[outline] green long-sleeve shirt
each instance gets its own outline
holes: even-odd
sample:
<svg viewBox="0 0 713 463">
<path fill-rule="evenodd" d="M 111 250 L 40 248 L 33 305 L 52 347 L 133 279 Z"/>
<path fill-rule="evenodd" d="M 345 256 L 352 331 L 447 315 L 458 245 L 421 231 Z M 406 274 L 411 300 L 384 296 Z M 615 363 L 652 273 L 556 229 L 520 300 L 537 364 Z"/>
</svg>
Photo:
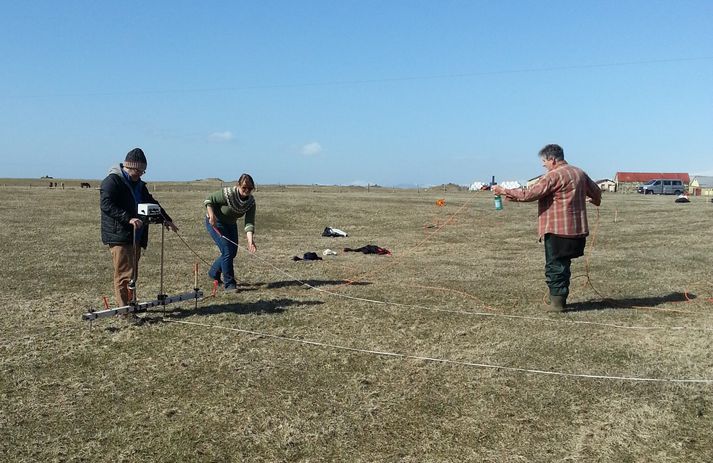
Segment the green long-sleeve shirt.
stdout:
<svg viewBox="0 0 713 463">
<path fill-rule="evenodd" d="M 240 217 L 245 217 L 245 232 L 254 232 L 255 226 L 256 201 L 252 195 L 246 200 L 241 200 L 236 186 L 224 188 L 210 194 L 203 203 L 206 208 L 209 204 L 214 212 L 217 220 L 225 224 L 236 223 Z"/>
</svg>

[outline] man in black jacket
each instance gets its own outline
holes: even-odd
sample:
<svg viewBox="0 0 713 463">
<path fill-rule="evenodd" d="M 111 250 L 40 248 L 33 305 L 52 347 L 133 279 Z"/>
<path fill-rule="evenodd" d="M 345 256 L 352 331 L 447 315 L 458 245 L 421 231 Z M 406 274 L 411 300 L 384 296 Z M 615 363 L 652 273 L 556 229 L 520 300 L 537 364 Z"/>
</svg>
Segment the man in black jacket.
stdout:
<svg viewBox="0 0 713 463">
<path fill-rule="evenodd" d="M 103 181 L 100 188 L 101 232 L 102 243 L 108 245 L 112 256 L 114 271 L 114 284 L 116 303 L 120 306 L 127 306 L 132 299 L 128 288 L 130 280 L 138 276 L 138 262 L 142 248 L 146 249 L 148 241 L 148 223 L 144 223 L 138 216 L 138 203 L 158 203 L 149 192 L 141 177 L 145 172 L 147 165 L 145 154 L 139 147 L 127 152 L 124 162 L 112 167 L 108 175 Z M 161 207 L 163 224 L 174 231 L 178 230 L 165 210 Z"/>
</svg>

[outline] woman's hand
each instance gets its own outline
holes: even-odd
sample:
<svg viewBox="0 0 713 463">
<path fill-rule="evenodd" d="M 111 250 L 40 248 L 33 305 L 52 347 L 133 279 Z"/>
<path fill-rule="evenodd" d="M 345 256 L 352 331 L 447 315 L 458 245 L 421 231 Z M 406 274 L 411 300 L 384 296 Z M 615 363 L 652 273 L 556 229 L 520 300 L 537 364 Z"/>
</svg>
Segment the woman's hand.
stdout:
<svg viewBox="0 0 713 463">
<path fill-rule="evenodd" d="M 214 212 L 212 206 L 208 205 L 206 208 L 208 220 L 211 225 L 211 226 L 215 227 L 217 222 L 217 220 Z"/>
<path fill-rule="evenodd" d="M 257 248 L 254 241 L 254 236 L 253 232 L 247 232 L 247 239 L 248 243 L 247 246 L 247 250 L 251 253 L 255 253 L 257 249 Z"/>
</svg>

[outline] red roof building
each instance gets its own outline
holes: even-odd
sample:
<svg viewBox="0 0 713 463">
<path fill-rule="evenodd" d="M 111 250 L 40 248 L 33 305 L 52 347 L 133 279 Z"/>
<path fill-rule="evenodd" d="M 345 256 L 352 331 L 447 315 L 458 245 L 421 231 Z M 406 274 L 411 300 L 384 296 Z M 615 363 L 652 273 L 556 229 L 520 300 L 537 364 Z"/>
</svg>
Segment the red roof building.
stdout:
<svg viewBox="0 0 713 463">
<path fill-rule="evenodd" d="M 685 184 L 690 184 L 690 178 L 688 173 L 654 173 L 632 172 L 617 172 L 615 176 L 614 181 L 618 183 L 644 183 L 653 179 L 671 179 L 680 180 Z"/>
</svg>

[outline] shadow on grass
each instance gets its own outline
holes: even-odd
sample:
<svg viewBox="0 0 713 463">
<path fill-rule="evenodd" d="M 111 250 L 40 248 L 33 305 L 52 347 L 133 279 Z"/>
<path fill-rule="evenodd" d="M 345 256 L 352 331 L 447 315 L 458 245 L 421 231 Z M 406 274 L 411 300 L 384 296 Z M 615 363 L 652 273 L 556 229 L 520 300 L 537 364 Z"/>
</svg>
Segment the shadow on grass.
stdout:
<svg viewBox="0 0 713 463">
<path fill-rule="evenodd" d="M 261 300 L 249 303 L 220 302 L 220 289 L 218 299 L 214 299 L 212 304 L 198 308 L 184 309 L 177 308 L 163 312 L 161 308 L 154 308 L 148 311 L 140 312 L 141 316 L 127 318 L 125 327 L 110 326 L 104 329 L 109 332 L 117 332 L 129 326 L 140 326 L 160 323 L 164 317 L 178 319 L 182 319 L 196 315 L 201 316 L 229 313 L 241 315 L 250 314 L 276 314 L 284 312 L 287 307 L 295 305 L 309 306 L 323 304 L 323 301 L 309 301 L 289 299 L 285 298 L 268 300 Z M 303 286 L 300 282 L 292 280 L 267 283 L 237 283 L 241 293 L 247 291 L 254 291 L 262 287 L 274 289 L 292 286 Z M 330 285 L 340 285 L 348 283 L 344 280 L 307 280 L 303 282 L 315 287 Z M 366 285 L 372 283 L 366 282 L 353 282 L 354 285 Z"/>
<path fill-rule="evenodd" d="M 685 302 L 690 299 L 696 299 L 696 295 L 688 293 L 688 299 L 684 293 L 676 292 L 663 296 L 636 298 L 628 298 L 616 299 L 608 298 L 598 301 L 586 301 L 582 302 L 568 303 L 566 312 L 573 312 L 612 309 L 619 309 L 650 308 L 669 303 Z"/>
<path fill-rule="evenodd" d="M 265 286 L 265 283 L 239 283 L 239 282 L 235 284 L 239 288 L 240 292 L 255 291 L 260 289 L 260 288 Z M 221 290 L 219 287 L 219 291 Z"/>
<path fill-rule="evenodd" d="M 311 286 L 316 287 L 332 285 L 336 286 L 348 284 L 358 286 L 370 285 L 370 282 L 350 282 L 346 280 L 302 280 L 302 282 L 294 280 L 288 280 L 284 281 L 280 281 L 269 283 L 265 286 L 269 289 L 304 286 L 305 283 Z"/>
<path fill-rule="evenodd" d="M 217 300 L 210 305 L 197 308 L 187 309 L 178 309 L 166 314 L 166 317 L 181 319 L 196 315 L 201 316 L 214 315 L 224 313 L 231 313 L 239 315 L 252 314 L 272 314 L 281 313 L 285 311 L 288 306 L 299 305 L 307 306 L 323 304 L 323 301 L 305 301 L 282 298 L 282 299 L 263 300 L 247 303 L 228 302 L 220 304 Z"/>
<path fill-rule="evenodd" d="M 146 325 L 150 325 L 162 322 L 163 316 L 161 315 L 157 315 L 157 312 L 140 312 L 132 316 L 119 319 L 123 321 L 122 326 L 108 326 L 104 328 L 104 331 L 111 333 L 117 333 L 123 330 L 133 327 L 138 327 Z M 144 314 L 141 316 L 138 314 Z"/>
<path fill-rule="evenodd" d="M 283 298 L 283 299 L 262 300 L 250 303 L 229 303 L 221 304 L 216 302 L 210 305 L 202 307 L 189 309 L 183 309 L 177 308 L 172 311 L 161 312 L 161 309 L 156 309 L 146 312 L 140 312 L 141 316 L 129 317 L 125 320 L 124 326 L 110 326 L 103 329 L 111 333 L 118 332 L 131 327 L 137 327 L 155 324 L 163 322 L 164 318 L 177 319 L 184 319 L 195 315 L 200 316 L 214 315 L 224 313 L 231 313 L 240 315 L 251 314 L 264 314 L 268 315 L 281 313 L 285 311 L 287 307 L 295 305 L 309 306 L 322 304 L 325 302 L 319 301 L 303 301 Z"/>
<path fill-rule="evenodd" d="M 370 282 L 342 280 L 313 280 L 303 280 L 299 281 L 295 280 L 288 280 L 265 283 L 267 282 L 242 283 L 238 282 L 237 285 L 240 289 L 241 292 L 257 290 L 261 288 L 274 289 L 289 287 L 298 287 L 307 284 L 314 287 L 327 286 L 338 286 L 348 284 L 359 286 L 372 284 Z"/>
</svg>

